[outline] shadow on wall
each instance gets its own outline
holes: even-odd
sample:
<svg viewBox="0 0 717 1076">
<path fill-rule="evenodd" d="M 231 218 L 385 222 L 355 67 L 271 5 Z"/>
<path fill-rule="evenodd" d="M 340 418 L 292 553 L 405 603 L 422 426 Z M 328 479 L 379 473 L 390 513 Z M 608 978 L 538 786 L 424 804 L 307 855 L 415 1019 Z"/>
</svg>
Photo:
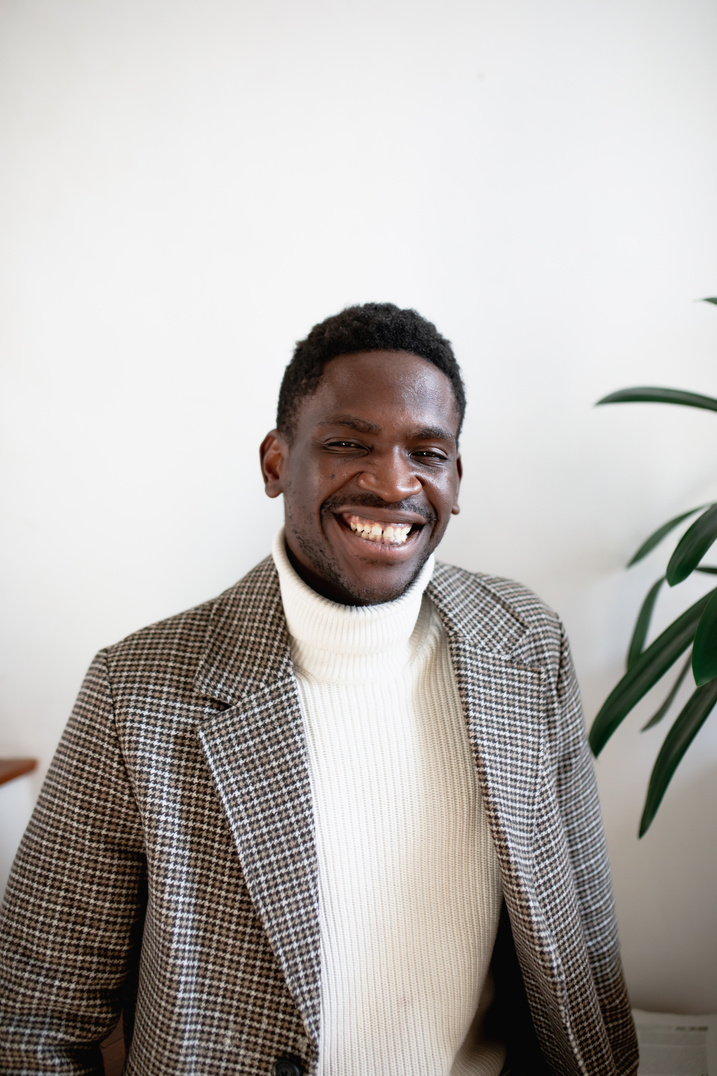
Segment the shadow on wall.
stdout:
<svg viewBox="0 0 717 1076">
<path fill-rule="evenodd" d="M 650 833 L 638 842 L 634 827 L 611 833 L 610 849 L 625 969 L 632 1005 L 648 1010 L 690 1013 L 717 1012 L 717 912 L 703 897 L 717 888 L 717 857 L 715 849 L 713 807 L 717 765 L 671 787 Z"/>
</svg>

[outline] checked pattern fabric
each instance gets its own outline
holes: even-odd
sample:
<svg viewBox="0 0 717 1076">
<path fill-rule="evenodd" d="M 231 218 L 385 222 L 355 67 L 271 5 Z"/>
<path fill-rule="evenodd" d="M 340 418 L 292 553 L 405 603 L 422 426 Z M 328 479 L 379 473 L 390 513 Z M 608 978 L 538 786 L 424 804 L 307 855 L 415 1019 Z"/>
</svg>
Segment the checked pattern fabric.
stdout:
<svg viewBox="0 0 717 1076">
<path fill-rule="evenodd" d="M 87 675 L 22 844 L 6 891 L 0 928 L 0 1071 L 9 1075 L 102 1072 L 98 1044 L 124 1011 L 128 1076 L 268 1076 L 277 1057 L 296 1057 L 308 1074 L 316 1072 L 320 1036 L 318 898 L 311 795 L 297 690 L 275 568 L 269 558 L 219 598 L 142 631 L 98 654 Z M 558 619 L 533 594 L 517 584 L 438 564 L 428 591 L 446 627 L 484 801 L 501 867 L 507 913 L 535 1030 L 549 1070 L 563 1076 L 627 1076 L 637 1070 L 636 1044 L 620 964 L 615 918 L 596 789 L 569 652 Z"/>
</svg>

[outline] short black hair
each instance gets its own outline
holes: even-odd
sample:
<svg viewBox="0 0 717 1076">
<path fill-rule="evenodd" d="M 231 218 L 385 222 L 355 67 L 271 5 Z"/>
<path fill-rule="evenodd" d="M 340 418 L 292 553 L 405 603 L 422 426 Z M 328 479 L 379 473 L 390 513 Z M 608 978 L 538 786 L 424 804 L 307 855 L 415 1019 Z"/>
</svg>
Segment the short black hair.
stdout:
<svg viewBox="0 0 717 1076">
<path fill-rule="evenodd" d="M 297 343 L 293 356 L 284 373 L 279 395 L 276 425 L 280 433 L 290 441 L 294 434 L 298 408 L 302 399 L 317 390 L 326 364 L 336 357 L 361 352 L 382 350 L 412 353 L 429 361 L 446 375 L 451 383 L 459 416 L 458 434 L 462 425 L 466 407 L 465 390 L 459 367 L 449 341 L 440 334 L 434 325 L 412 309 L 402 309 L 391 303 L 367 303 L 348 307 L 313 327 L 306 339 Z"/>
</svg>

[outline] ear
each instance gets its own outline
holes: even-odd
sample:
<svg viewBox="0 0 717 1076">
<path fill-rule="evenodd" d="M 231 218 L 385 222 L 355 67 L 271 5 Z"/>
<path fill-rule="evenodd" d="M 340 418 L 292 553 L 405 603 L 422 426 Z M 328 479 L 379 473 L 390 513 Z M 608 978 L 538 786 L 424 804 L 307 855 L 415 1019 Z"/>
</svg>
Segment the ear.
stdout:
<svg viewBox="0 0 717 1076">
<path fill-rule="evenodd" d="M 278 430 L 272 430 L 266 436 L 260 445 L 260 461 L 262 474 L 265 486 L 266 495 L 271 498 L 277 497 L 284 491 L 283 482 L 284 465 L 288 454 L 288 446 Z"/>
<path fill-rule="evenodd" d="M 460 485 L 462 478 L 462 460 L 460 454 L 456 458 L 456 464 L 457 480 L 454 497 L 454 502 L 451 511 L 454 516 L 460 513 L 460 507 L 458 503 L 458 496 Z"/>
</svg>

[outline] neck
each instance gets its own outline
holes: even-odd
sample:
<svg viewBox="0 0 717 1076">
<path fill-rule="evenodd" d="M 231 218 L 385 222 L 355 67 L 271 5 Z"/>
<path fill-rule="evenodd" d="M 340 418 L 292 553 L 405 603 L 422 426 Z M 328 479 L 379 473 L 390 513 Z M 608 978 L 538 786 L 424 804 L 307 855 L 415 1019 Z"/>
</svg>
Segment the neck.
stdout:
<svg viewBox="0 0 717 1076">
<path fill-rule="evenodd" d="M 279 575 L 283 606 L 292 643 L 292 658 L 302 667 L 316 669 L 318 664 L 326 672 L 337 663 L 345 677 L 384 675 L 391 671 L 391 667 L 409 660 L 422 632 L 419 619 L 423 594 L 433 571 L 433 557 L 428 561 L 413 584 L 396 600 L 375 605 L 351 606 L 334 602 L 310 588 L 291 566 L 281 531 L 275 540 L 272 553 Z"/>
</svg>

